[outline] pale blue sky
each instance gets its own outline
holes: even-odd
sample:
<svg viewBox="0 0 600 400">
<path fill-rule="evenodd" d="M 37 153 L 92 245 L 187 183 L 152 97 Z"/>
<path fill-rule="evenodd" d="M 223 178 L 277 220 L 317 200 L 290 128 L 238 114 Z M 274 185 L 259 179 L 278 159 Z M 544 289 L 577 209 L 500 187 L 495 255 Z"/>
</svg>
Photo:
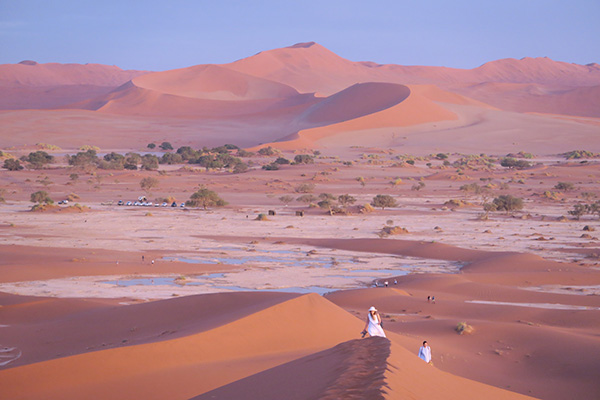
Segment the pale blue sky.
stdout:
<svg viewBox="0 0 600 400">
<path fill-rule="evenodd" d="M 375 0 L 370 1 L 338 0 L 271 1 L 194 0 L 120 0 L 0 0 L 0 63 L 15 63 L 27 59 L 44 62 L 102 63 L 128 69 L 164 70 L 206 63 L 227 63 L 262 51 L 308 41 L 316 41 L 341 56 L 354 61 L 369 61 L 407 65 L 431 65 L 464 68 L 472 68 L 496 59 L 547 56 L 555 60 L 583 64 L 600 61 L 600 0 L 525 0 L 481 1 Z"/>
</svg>

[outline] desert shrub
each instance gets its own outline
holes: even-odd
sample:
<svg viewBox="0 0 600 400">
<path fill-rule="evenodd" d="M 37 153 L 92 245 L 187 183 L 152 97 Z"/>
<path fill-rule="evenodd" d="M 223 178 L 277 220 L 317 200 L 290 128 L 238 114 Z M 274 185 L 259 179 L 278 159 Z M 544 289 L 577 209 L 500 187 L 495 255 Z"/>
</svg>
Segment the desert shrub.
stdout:
<svg viewBox="0 0 600 400">
<path fill-rule="evenodd" d="M 71 202 L 75 201 L 76 200 L 80 199 L 80 198 L 77 194 L 73 193 L 70 193 L 70 194 L 66 196 L 66 199 Z"/>
<path fill-rule="evenodd" d="M 313 202 L 318 199 L 313 195 L 309 194 L 306 194 L 302 195 L 297 198 L 296 197 L 296 201 L 302 202 L 308 204 L 313 203 Z"/>
<path fill-rule="evenodd" d="M 42 150 L 60 150 L 62 149 L 58 146 L 50 144 L 44 143 L 36 143 L 36 147 Z"/>
<path fill-rule="evenodd" d="M 474 183 L 462 185 L 459 190 L 469 193 L 477 194 L 481 194 L 485 189 L 485 188 L 481 186 L 474 182 Z"/>
<path fill-rule="evenodd" d="M 233 168 L 232 172 L 236 174 L 245 172 L 249 170 L 248 164 L 245 163 L 240 160 L 240 162 L 235 164 Z"/>
<path fill-rule="evenodd" d="M 591 158 L 596 158 L 600 157 L 600 153 L 594 153 L 589 151 L 583 150 L 575 150 L 560 154 L 561 155 L 567 159 L 572 159 Z"/>
<path fill-rule="evenodd" d="M 72 156 L 67 156 L 68 164 L 77 167 L 95 166 L 98 164 L 99 160 L 97 156 L 96 150 L 92 149 L 88 149 L 88 150 L 80 152 Z"/>
<path fill-rule="evenodd" d="M 10 158 L 11 159 L 6 159 L 4 162 L 3 168 L 4 168 L 10 171 L 18 171 L 23 169 L 25 168 L 21 165 L 19 160 Z"/>
<path fill-rule="evenodd" d="M 356 202 L 356 198 L 348 194 L 341 194 L 343 195 L 339 195 L 337 201 L 338 199 L 339 204 L 341 204 L 344 208 Z"/>
<path fill-rule="evenodd" d="M 411 190 L 416 191 L 418 191 L 425 187 L 427 185 L 423 182 L 421 181 L 411 187 Z"/>
<path fill-rule="evenodd" d="M 569 191 L 574 189 L 575 187 L 573 183 L 569 182 L 559 182 L 553 187 L 556 189 L 562 191 Z"/>
<path fill-rule="evenodd" d="M 311 193 L 314 191 L 315 187 L 315 185 L 311 183 L 304 183 L 297 185 L 294 189 L 296 193 Z"/>
<path fill-rule="evenodd" d="M 414 165 L 415 164 L 415 160 L 409 159 L 410 160 L 406 160 L 405 162 L 410 165 Z"/>
<path fill-rule="evenodd" d="M 397 186 L 403 184 L 403 182 L 401 178 L 397 177 L 390 181 L 390 184 L 393 186 Z"/>
<path fill-rule="evenodd" d="M 200 189 L 191 195 L 190 200 L 186 201 L 186 205 L 192 207 L 203 207 L 204 209 L 215 206 L 219 207 L 224 206 L 228 204 L 226 201 L 219 197 L 217 193 L 208 189 L 202 186 Z"/>
<path fill-rule="evenodd" d="M 255 154 L 252 152 L 247 151 L 243 149 L 239 149 L 237 153 L 237 156 L 240 157 L 253 157 Z"/>
<path fill-rule="evenodd" d="M 263 213 L 260 213 L 255 219 L 255 220 L 262 221 L 268 221 L 267 215 Z"/>
<path fill-rule="evenodd" d="M 361 213 L 370 213 L 376 210 L 371 205 L 367 203 L 362 206 L 360 210 Z"/>
<path fill-rule="evenodd" d="M 48 154 L 47 152 L 39 150 L 39 151 L 32 152 L 22 158 L 25 161 L 29 162 L 34 169 L 42 168 L 46 165 L 54 161 L 54 157 Z"/>
<path fill-rule="evenodd" d="M 166 142 L 162 142 L 160 146 L 159 144 L 159 148 L 160 148 L 165 151 L 172 150 L 173 150 L 173 145 L 172 147 L 171 143 L 164 141 Z"/>
<path fill-rule="evenodd" d="M 507 168 L 516 169 L 520 170 L 523 169 L 531 167 L 531 163 L 527 161 L 521 159 L 517 159 L 510 157 L 506 157 L 501 160 L 500 165 Z"/>
<path fill-rule="evenodd" d="M 585 204 L 575 204 L 573 208 L 573 209 L 568 211 L 568 214 L 573 216 L 576 218 L 575 219 L 579 220 L 581 216 L 582 216 L 588 212 L 587 208 Z"/>
<path fill-rule="evenodd" d="M 388 195 L 377 194 L 373 199 L 370 204 L 374 207 L 381 207 L 383 211 L 386 207 L 395 207 L 398 205 L 396 201 L 392 196 Z"/>
<path fill-rule="evenodd" d="M 262 169 L 269 171 L 275 171 L 280 169 L 280 164 L 274 162 L 262 166 Z"/>
<path fill-rule="evenodd" d="M 261 148 L 258 152 L 259 155 L 266 156 L 270 156 L 279 155 L 280 153 L 280 151 L 270 146 L 266 146 L 268 147 Z"/>
<path fill-rule="evenodd" d="M 184 161 L 189 161 L 195 159 L 197 159 L 199 155 L 199 152 L 193 149 L 189 146 L 183 146 L 179 148 L 178 148 L 176 152 L 176 154 L 180 155 Z"/>
<path fill-rule="evenodd" d="M 279 197 L 279 199 L 282 203 L 286 204 L 286 205 L 290 203 L 294 200 L 293 196 L 288 195 L 284 195 L 284 196 Z"/>
<path fill-rule="evenodd" d="M 274 163 L 282 165 L 285 165 L 290 164 L 290 161 L 287 159 L 283 157 L 278 157 L 274 162 Z"/>
<path fill-rule="evenodd" d="M 409 232 L 407 229 L 399 226 L 384 226 L 378 234 L 378 236 L 382 237 L 386 237 L 392 235 L 408 234 Z"/>
<path fill-rule="evenodd" d="M 145 154 L 145 155 L 141 157 L 141 169 L 146 170 L 157 170 L 159 165 L 159 160 L 157 156 L 150 154 Z"/>
<path fill-rule="evenodd" d="M 495 204 L 497 211 L 506 211 L 507 215 L 510 212 L 520 210 L 523 208 L 523 199 L 510 195 L 500 195 L 493 200 L 493 204 Z"/>
<path fill-rule="evenodd" d="M 91 150 L 95 152 L 97 152 L 101 149 L 99 147 L 91 145 L 84 145 L 80 147 L 79 150 L 83 152 L 87 152 L 87 151 Z"/>
<path fill-rule="evenodd" d="M 455 329 L 457 333 L 461 335 L 466 334 L 470 334 L 474 332 L 474 328 L 470 325 L 465 322 L 461 322 L 459 323 L 458 323 Z"/>
<path fill-rule="evenodd" d="M 149 143 L 147 146 L 147 148 L 151 149 L 155 149 L 156 148 L 156 144 L 154 143 Z"/>
<path fill-rule="evenodd" d="M 444 153 L 438 153 L 436 156 L 437 159 L 440 160 L 444 160 L 448 158 L 448 154 Z"/>
<path fill-rule="evenodd" d="M 310 155 L 306 154 L 301 154 L 303 155 L 296 155 L 294 158 L 294 162 L 297 164 L 309 164 L 314 163 L 314 157 Z"/>
<path fill-rule="evenodd" d="M 366 184 L 366 182 L 364 177 L 358 177 L 354 179 L 359 182 L 363 188 Z"/>
<path fill-rule="evenodd" d="M 451 199 L 445 202 L 444 203 L 445 206 L 457 208 L 455 207 L 462 207 L 466 205 L 466 203 L 460 200 L 456 199 Z"/>
<path fill-rule="evenodd" d="M 153 177 L 145 177 L 147 178 L 143 178 L 140 182 L 140 186 L 144 191 L 149 192 L 154 188 L 158 186 L 160 182 L 157 178 Z"/>
<path fill-rule="evenodd" d="M 175 164 L 179 164 L 183 163 L 183 158 L 181 154 L 175 153 L 166 153 L 160 158 L 159 163 L 162 164 L 167 164 L 171 165 Z"/>
<path fill-rule="evenodd" d="M 53 204 L 54 202 L 46 191 L 39 191 L 32 193 L 30 196 L 30 201 L 34 203 L 43 204 L 41 203 L 48 204 Z"/>
</svg>

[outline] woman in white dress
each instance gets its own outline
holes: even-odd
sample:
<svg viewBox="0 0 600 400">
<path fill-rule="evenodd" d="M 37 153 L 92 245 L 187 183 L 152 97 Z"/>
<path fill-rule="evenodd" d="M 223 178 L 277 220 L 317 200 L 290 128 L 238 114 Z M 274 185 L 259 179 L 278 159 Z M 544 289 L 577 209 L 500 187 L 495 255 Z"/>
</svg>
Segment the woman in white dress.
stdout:
<svg viewBox="0 0 600 400">
<path fill-rule="evenodd" d="M 380 316 L 375 307 L 372 306 L 368 311 L 369 311 L 368 317 L 363 332 L 368 333 L 371 337 L 375 336 L 386 337 L 386 336 L 381 325 L 382 320 Z"/>
</svg>

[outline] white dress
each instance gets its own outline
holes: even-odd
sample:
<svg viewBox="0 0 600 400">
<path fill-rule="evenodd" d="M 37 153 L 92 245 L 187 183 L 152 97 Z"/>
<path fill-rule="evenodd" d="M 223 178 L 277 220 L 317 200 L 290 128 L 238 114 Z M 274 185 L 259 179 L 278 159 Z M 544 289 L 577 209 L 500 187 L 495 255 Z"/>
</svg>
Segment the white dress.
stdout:
<svg viewBox="0 0 600 400">
<path fill-rule="evenodd" d="M 371 313 L 369 313 L 368 317 L 369 321 L 367 329 L 367 331 L 371 337 L 375 336 L 386 337 L 385 333 L 384 333 L 383 329 L 377 319 L 377 317 L 372 317 Z"/>
<path fill-rule="evenodd" d="M 428 345 L 427 347 L 421 346 L 419 351 L 419 355 L 418 356 L 426 362 L 429 363 L 431 360 L 431 349 Z"/>
</svg>

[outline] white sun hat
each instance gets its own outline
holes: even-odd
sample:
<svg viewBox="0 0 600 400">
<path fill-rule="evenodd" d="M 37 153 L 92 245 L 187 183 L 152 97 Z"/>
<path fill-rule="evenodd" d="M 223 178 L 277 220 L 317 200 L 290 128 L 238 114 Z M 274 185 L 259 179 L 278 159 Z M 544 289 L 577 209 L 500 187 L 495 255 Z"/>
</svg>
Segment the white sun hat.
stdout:
<svg viewBox="0 0 600 400">
<path fill-rule="evenodd" d="M 372 305 L 368 311 L 371 312 L 372 311 L 376 311 L 377 313 L 377 309 L 373 306 Z"/>
</svg>

